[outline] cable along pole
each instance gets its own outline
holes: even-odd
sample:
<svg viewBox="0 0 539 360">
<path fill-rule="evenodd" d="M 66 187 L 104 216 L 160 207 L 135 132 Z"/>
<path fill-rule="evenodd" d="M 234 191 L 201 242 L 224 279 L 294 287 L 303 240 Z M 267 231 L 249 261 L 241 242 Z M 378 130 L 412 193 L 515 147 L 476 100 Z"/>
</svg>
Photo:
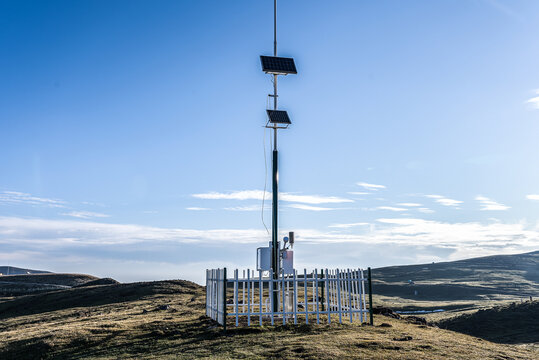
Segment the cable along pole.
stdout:
<svg viewBox="0 0 539 360">
<path fill-rule="evenodd" d="M 273 272 L 272 276 L 275 281 L 279 278 L 279 257 L 278 234 L 278 161 L 277 138 L 277 123 L 273 124 L 274 137 L 272 157 L 272 266 Z M 276 6 L 277 0 L 274 0 L 274 49 L 273 56 L 277 58 L 277 25 L 276 20 L 277 4 Z M 274 89 L 273 100 L 274 110 L 277 110 L 277 74 L 273 74 L 273 85 Z M 273 296 L 274 311 L 278 311 L 278 290 L 275 286 Z"/>
<path fill-rule="evenodd" d="M 278 238 L 278 162 L 277 133 L 279 129 L 287 129 L 291 122 L 286 111 L 282 110 L 278 110 L 278 94 L 277 87 L 279 75 L 297 74 L 293 58 L 277 57 L 277 1 L 274 0 L 274 31 L 273 56 L 261 56 L 262 70 L 267 74 L 272 75 L 273 85 L 273 94 L 267 95 L 273 98 L 273 109 L 266 109 L 268 119 L 265 127 L 273 130 L 272 174 L 272 229 L 271 254 L 271 276 L 273 280 L 279 280 L 280 271 L 280 252 Z M 272 298 L 273 302 L 273 312 L 279 311 L 279 287 L 275 286 Z"/>
</svg>

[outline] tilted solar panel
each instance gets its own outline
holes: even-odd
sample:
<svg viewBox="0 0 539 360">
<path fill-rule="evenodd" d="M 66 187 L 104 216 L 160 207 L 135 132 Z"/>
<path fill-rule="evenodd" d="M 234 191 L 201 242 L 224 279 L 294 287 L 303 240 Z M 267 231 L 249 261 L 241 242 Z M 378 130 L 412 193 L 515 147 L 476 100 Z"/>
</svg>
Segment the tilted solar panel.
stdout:
<svg viewBox="0 0 539 360">
<path fill-rule="evenodd" d="M 286 111 L 280 110 L 267 110 L 266 109 L 269 120 L 270 123 L 283 124 L 287 124 L 287 125 L 291 124 L 291 122 L 288 115 Z"/>
<path fill-rule="evenodd" d="M 276 74 L 297 74 L 295 64 L 293 58 L 289 58 L 269 56 L 260 56 L 262 65 L 262 68 L 265 73 Z"/>
</svg>

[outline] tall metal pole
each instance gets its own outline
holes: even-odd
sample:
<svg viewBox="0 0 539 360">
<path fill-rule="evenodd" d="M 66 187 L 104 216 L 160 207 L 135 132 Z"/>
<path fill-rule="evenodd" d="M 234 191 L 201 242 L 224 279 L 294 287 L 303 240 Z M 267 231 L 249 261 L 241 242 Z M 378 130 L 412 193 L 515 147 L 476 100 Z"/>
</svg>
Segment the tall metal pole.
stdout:
<svg viewBox="0 0 539 360">
<path fill-rule="evenodd" d="M 277 124 L 274 124 L 274 141 L 272 163 L 273 167 L 272 176 L 272 259 L 273 279 L 279 279 L 279 259 L 278 236 L 278 161 L 277 138 Z M 276 18 L 276 0 L 274 0 L 274 56 L 277 56 L 277 41 Z M 277 75 L 273 74 L 274 86 L 274 92 L 273 96 L 274 104 L 274 110 L 277 110 Z M 273 295 L 273 311 L 278 311 L 278 290 L 276 286 Z"/>
</svg>

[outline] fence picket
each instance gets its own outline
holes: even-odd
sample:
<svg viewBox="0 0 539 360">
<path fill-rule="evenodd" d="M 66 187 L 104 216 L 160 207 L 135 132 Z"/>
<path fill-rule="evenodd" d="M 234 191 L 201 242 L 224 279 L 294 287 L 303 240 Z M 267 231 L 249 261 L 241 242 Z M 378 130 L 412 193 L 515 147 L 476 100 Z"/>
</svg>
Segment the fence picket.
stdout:
<svg viewBox="0 0 539 360">
<path fill-rule="evenodd" d="M 342 316 L 341 297 L 341 282 L 339 269 L 336 270 L 337 288 L 338 305 L 339 319 L 339 323 L 342 323 Z"/>
<path fill-rule="evenodd" d="M 293 272 L 293 297 L 294 305 L 293 303 L 294 320 L 294 324 L 297 324 L 297 301 L 296 294 L 297 296 L 296 289 L 297 291 L 296 282 L 296 276 L 297 272 L 295 269 Z"/>
<path fill-rule="evenodd" d="M 283 271 L 281 278 L 281 284 L 282 302 L 282 312 L 281 310 L 283 321 L 283 325 L 287 324 L 286 323 L 286 313 L 285 294 L 285 286 L 284 277 L 284 273 Z"/>
<path fill-rule="evenodd" d="M 273 271 L 270 271 L 270 281 L 269 279 L 270 289 L 269 294 L 271 313 L 271 324 L 273 327 L 274 323 L 274 319 L 275 315 L 274 310 L 274 300 L 273 302 L 274 294 L 274 280 L 272 275 Z"/>
<path fill-rule="evenodd" d="M 250 271 L 248 268 L 247 273 L 247 309 L 248 307 L 247 320 L 248 326 L 250 326 L 251 308 L 251 302 L 250 293 L 251 295 L 250 288 Z"/>
<path fill-rule="evenodd" d="M 302 274 L 295 270 L 289 275 L 281 273 L 279 278 L 273 279 L 270 271 L 270 276 L 264 276 L 265 272 L 258 270 L 258 278 L 255 271 L 248 269 L 242 273 L 247 277 L 239 278 L 239 269 L 235 269 L 233 277 L 229 280 L 226 275 L 226 269 L 206 269 L 206 315 L 225 327 L 227 317 L 234 316 L 234 326 L 240 326 L 240 319 L 246 319 L 247 326 L 251 326 L 251 316 L 257 325 L 263 326 L 265 316 L 269 316 L 271 325 L 275 325 L 275 320 L 282 315 L 282 324 L 286 324 L 290 320 L 297 324 L 304 319 L 304 323 L 314 322 L 312 315 L 316 315 L 316 323 L 320 325 L 320 314 L 327 314 L 327 323 L 331 325 L 332 315 L 338 315 L 339 324 L 343 322 L 343 314 L 351 323 L 358 319 L 363 323 L 367 319 L 365 283 L 367 280 L 364 276 L 362 269 L 331 270 L 327 269 L 322 269 L 321 273 L 316 269 L 309 274 L 305 268 Z M 227 285 L 230 281 L 234 284 L 232 295 L 227 295 Z M 277 304 L 274 304 L 273 294 L 277 295 Z M 258 285 L 258 299 L 256 299 L 256 289 Z M 266 297 L 264 287 L 269 290 Z M 310 297 L 310 288 L 312 288 L 312 301 Z M 299 305 L 303 305 L 304 309 L 299 309 Z M 228 300 L 228 296 L 234 297 Z"/>
<path fill-rule="evenodd" d="M 350 273 L 350 269 L 347 269 L 346 273 L 346 277 L 348 293 L 348 310 L 350 314 L 350 322 L 353 322 L 354 320 L 352 317 L 352 307 L 353 309 L 352 302 L 352 287 L 351 289 L 352 282 L 351 284 L 352 274 Z"/>
<path fill-rule="evenodd" d="M 259 323 L 261 327 L 263 325 L 262 312 L 263 294 L 262 276 L 262 272 L 263 271 L 259 270 L 259 315 Z"/>
<path fill-rule="evenodd" d="M 309 324 L 308 313 L 309 315 L 308 302 L 307 283 L 307 272 L 305 268 L 304 269 L 304 305 L 306 320 L 306 324 Z"/>
<path fill-rule="evenodd" d="M 234 276 L 234 300 L 235 310 L 235 314 L 236 328 L 239 324 L 239 306 L 238 301 L 239 303 L 238 294 L 238 269 L 235 269 Z"/>
<path fill-rule="evenodd" d="M 315 300 L 316 310 L 317 324 L 320 324 L 319 317 L 320 314 L 319 309 L 319 300 L 320 298 L 318 294 L 319 292 L 318 290 L 319 286 L 318 281 L 319 283 L 318 273 L 316 268 L 314 272 L 315 277 L 313 277 L 317 280 L 315 280 L 316 294 L 316 302 Z M 323 301 L 323 296 L 322 299 Z"/>
</svg>

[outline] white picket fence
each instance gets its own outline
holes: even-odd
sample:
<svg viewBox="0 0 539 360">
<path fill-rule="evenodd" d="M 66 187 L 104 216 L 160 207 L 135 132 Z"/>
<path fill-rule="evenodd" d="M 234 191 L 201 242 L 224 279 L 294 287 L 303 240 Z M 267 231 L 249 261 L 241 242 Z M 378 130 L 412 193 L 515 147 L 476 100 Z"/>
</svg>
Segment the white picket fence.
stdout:
<svg viewBox="0 0 539 360">
<path fill-rule="evenodd" d="M 331 270 L 326 269 L 322 271 L 314 270 L 308 274 L 305 268 L 301 274 L 296 271 L 290 275 L 281 274 L 280 279 L 271 279 L 268 272 L 249 270 L 242 270 L 241 278 L 238 270 L 234 271 L 233 277 L 227 278 L 225 269 L 207 270 L 206 285 L 207 292 L 206 303 L 206 315 L 215 320 L 226 328 L 226 318 L 233 318 L 234 326 L 257 324 L 261 326 L 265 324 L 269 325 L 304 322 L 308 324 L 313 321 L 317 323 L 348 320 L 352 321 L 367 322 L 367 315 L 372 307 L 367 308 L 366 294 L 365 287 L 368 280 L 365 276 L 363 269 Z"/>
<path fill-rule="evenodd" d="M 206 270 L 206 315 L 216 321 L 220 324 L 226 327 L 226 290 L 227 286 L 226 275 L 226 268 L 224 269 L 218 269 Z"/>
</svg>

